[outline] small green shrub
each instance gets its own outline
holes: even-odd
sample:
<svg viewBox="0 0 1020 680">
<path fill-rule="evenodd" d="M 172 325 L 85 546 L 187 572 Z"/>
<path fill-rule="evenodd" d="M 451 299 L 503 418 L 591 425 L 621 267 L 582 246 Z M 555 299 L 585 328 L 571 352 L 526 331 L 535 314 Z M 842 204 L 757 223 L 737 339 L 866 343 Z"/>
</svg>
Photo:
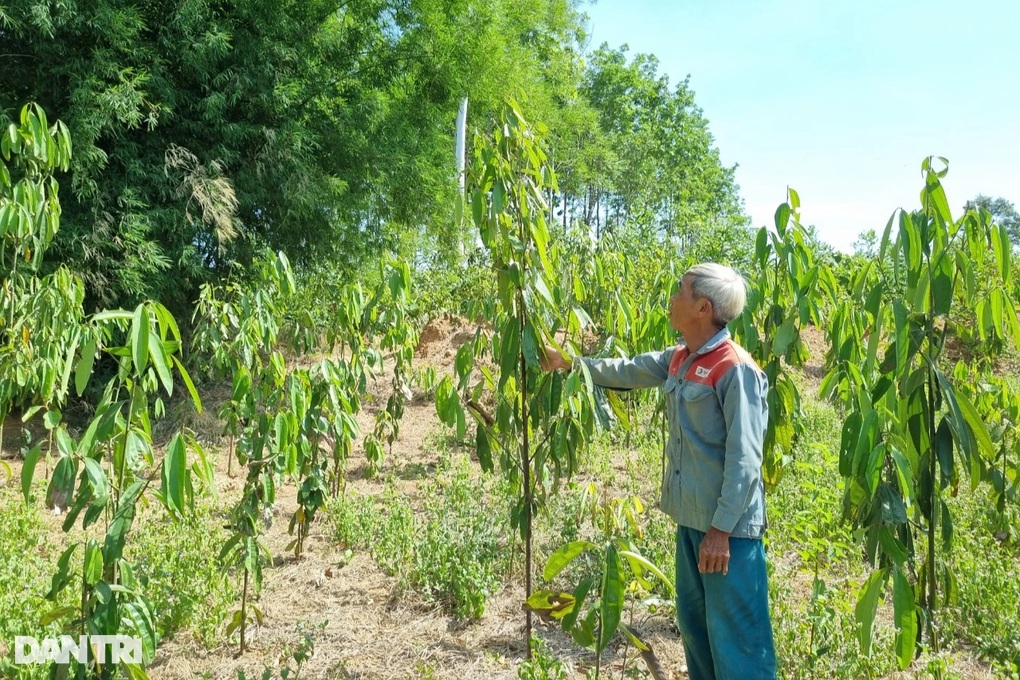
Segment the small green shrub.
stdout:
<svg viewBox="0 0 1020 680">
<path fill-rule="evenodd" d="M 225 539 L 212 508 L 206 504 L 196 507 L 195 515 L 187 515 L 176 521 L 137 522 L 128 551 L 130 560 L 135 562 L 136 575 L 143 586 L 143 593 L 152 605 L 157 632 L 161 637 L 170 636 L 180 630 L 191 628 L 197 638 L 207 645 L 215 643 L 218 625 L 227 617 L 231 605 L 237 597 L 236 590 L 221 568 L 218 556 Z"/>
<path fill-rule="evenodd" d="M 953 512 L 957 513 L 956 544 L 953 554 L 954 570 L 960 577 L 956 583 L 955 601 L 950 603 L 958 614 L 945 617 L 949 636 L 968 641 L 979 649 L 982 656 L 991 661 L 1001 677 L 1011 678 L 1020 677 L 1020 545 L 1001 539 L 1004 535 L 991 525 L 987 510 L 991 502 L 984 494 L 973 494 L 967 499 L 960 498 Z"/>
<path fill-rule="evenodd" d="M 565 680 L 568 676 L 568 668 L 561 660 L 552 655 L 546 643 L 540 638 L 532 637 L 531 641 L 532 659 L 524 662 L 518 667 L 518 680 Z"/>
<path fill-rule="evenodd" d="M 470 463 L 463 457 L 451 462 L 443 461 L 434 484 L 426 489 L 424 520 L 418 531 L 420 538 L 415 547 L 413 566 L 407 577 L 411 586 L 422 591 L 428 599 L 441 603 L 445 609 L 460 619 L 477 618 L 483 615 L 487 599 L 501 587 L 501 566 L 505 561 L 503 537 L 507 534 L 502 520 L 509 515 L 508 509 L 491 507 L 478 501 L 484 492 L 484 482 L 472 478 Z"/>
<path fill-rule="evenodd" d="M 374 497 L 360 495 L 351 491 L 328 501 L 326 508 L 328 520 L 333 529 L 333 536 L 340 547 L 358 550 L 366 549 L 370 545 L 379 520 L 379 513 L 375 506 Z"/>
<path fill-rule="evenodd" d="M 53 560 L 44 559 L 42 547 L 46 530 L 35 508 L 26 506 L 19 493 L 12 488 L 0 489 L 0 566 L 0 640 L 8 646 L 8 655 L 0 658 L 0 677 L 15 680 L 40 680 L 49 676 L 47 665 L 14 665 L 14 640 L 16 636 L 32 636 L 38 639 L 60 634 L 56 624 L 44 628 L 39 625 L 39 617 L 58 606 L 43 599 L 50 586 L 49 574 L 53 572 L 59 548 L 50 551 Z"/>
<path fill-rule="evenodd" d="M 349 492 L 327 503 L 327 514 L 335 539 L 342 548 L 368 551 L 375 562 L 390 576 L 406 574 L 412 561 L 413 541 L 415 534 L 415 520 L 413 511 L 406 499 L 391 486 L 387 488 L 380 501 L 375 497 Z"/>
</svg>

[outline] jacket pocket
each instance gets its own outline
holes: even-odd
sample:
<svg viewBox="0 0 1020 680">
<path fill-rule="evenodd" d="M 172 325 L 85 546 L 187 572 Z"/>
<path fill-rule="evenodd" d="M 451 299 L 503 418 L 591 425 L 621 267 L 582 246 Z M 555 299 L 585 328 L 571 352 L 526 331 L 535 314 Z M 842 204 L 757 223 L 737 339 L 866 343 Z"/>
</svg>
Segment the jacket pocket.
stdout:
<svg viewBox="0 0 1020 680">
<path fill-rule="evenodd" d="M 677 410 L 680 415 L 682 424 L 694 446 L 702 452 L 714 451 L 725 445 L 726 427 L 724 415 L 713 388 L 688 380 L 680 388 L 677 402 Z"/>
</svg>

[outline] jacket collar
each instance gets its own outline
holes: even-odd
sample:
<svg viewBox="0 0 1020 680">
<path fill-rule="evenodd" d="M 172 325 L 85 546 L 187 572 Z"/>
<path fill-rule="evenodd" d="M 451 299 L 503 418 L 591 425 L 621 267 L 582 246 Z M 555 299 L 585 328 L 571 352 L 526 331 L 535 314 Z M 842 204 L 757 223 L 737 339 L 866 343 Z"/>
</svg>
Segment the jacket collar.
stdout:
<svg viewBox="0 0 1020 680">
<path fill-rule="evenodd" d="M 720 331 L 715 334 L 712 338 L 701 347 L 695 354 L 700 355 L 706 354 L 716 349 L 730 338 L 730 333 L 727 327 L 723 327 Z"/>
</svg>

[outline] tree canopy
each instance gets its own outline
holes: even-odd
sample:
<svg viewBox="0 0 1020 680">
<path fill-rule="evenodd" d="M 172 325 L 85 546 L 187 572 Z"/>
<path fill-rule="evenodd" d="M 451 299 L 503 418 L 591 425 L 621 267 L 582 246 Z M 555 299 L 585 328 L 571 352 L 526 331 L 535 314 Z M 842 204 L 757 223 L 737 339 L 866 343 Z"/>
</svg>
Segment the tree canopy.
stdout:
<svg viewBox="0 0 1020 680">
<path fill-rule="evenodd" d="M 86 308 L 127 305 L 150 296 L 178 309 L 191 304 L 200 283 L 219 277 L 232 262 L 246 263 L 264 247 L 286 251 L 296 264 L 329 262 L 340 271 L 354 269 L 384 250 L 450 243 L 465 237 L 454 220 L 454 121 L 460 100 L 469 96 L 471 127 L 487 128 L 509 97 L 518 99 L 525 114 L 548 125 L 553 165 L 562 176 L 562 193 L 552 198 L 563 219 L 591 225 L 595 232 L 634 226 L 662 239 L 713 221 L 741 223 L 733 169 L 722 167 L 706 122 L 686 81 L 672 88 L 653 57 L 603 47 L 586 56 L 584 18 L 575 0 L 478 1 L 428 0 L 179 0 L 128 4 L 112 0 L 0 0 L 0 110 L 11 117 L 29 100 L 66 122 L 76 149 L 69 171 L 58 177 L 65 185 L 62 227 L 49 254 L 54 264 L 65 263 L 86 282 Z"/>
</svg>

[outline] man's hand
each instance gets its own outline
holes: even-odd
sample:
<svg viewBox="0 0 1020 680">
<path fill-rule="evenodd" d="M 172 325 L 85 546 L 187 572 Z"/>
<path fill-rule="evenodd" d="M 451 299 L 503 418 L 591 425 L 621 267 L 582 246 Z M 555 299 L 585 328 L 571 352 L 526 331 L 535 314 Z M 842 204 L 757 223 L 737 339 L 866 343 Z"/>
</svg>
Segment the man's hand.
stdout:
<svg viewBox="0 0 1020 680">
<path fill-rule="evenodd" d="M 551 371 L 559 369 L 570 369 L 572 365 L 572 361 L 566 357 L 560 352 L 550 346 L 546 346 L 541 353 L 539 359 L 540 368 L 545 371 Z"/>
<path fill-rule="evenodd" d="M 730 555 L 729 548 L 729 540 L 730 534 L 712 527 L 705 536 L 700 545 L 699 570 L 702 574 L 721 572 L 724 576 L 727 574 Z"/>
</svg>

